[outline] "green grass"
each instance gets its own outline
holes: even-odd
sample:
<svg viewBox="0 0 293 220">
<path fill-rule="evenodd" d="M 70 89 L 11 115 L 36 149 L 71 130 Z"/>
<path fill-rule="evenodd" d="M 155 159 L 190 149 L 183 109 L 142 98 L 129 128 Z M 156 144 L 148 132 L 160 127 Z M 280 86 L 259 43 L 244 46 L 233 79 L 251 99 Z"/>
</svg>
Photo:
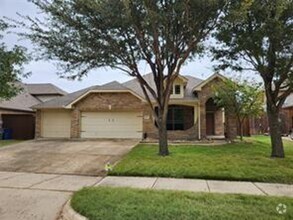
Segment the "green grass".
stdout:
<svg viewBox="0 0 293 220">
<path fill-rule="evenodd" d="M 14 144 L 21 142 L 21 140 L 0 140 L 0 147 L 1 147 Z"/>
<path fill-rule="evenodd" d="M 182 178 L 199 178 L 206 179 L 229 180 L 256 181 L 262 182 L 285 183 L 293 183 L 293 142 L 284 140 L 286 159 L 274 159 L 270 158 L 271 146 L 270 148 L 269 137 L 260 136 L 249 138 L 250 143 L 239 143 L 227 144 L 219 146 L 169 146 L 171 154 L 165 158 L 157 155 L 158 145 L 139 144 L 116 165 L 109 175 L 136 176 L 156 176 Z"/>
<path fill-rule="evenodd" d="M 214 219 L 218 220 L 223 219 L 227 220 L 232 219 L 269 220 L 280 219 L 293 219 L 293 199 L 281 197 L 249 196 L 245 195 L 231 195 L 200 193 L 194 193 L 170 191 L 148 190 L 142 190 L 126 188 L 117 188 L 93 187 L 91 188 L 85 188 L 75 193 L 71 201 L 71 205 L 77 212 L 91 220 L 96 220 L 100 219 L 107 220 L 116 220 L 120 219 L 135 220 L 139 219 L 144 220 L 152 219 L 167 220 L 179 220 L 210 219 Z M 276 206 L 281 203 L 287 205 L 287 213 L 280 215 L 276 210 Z"/>
</svg>

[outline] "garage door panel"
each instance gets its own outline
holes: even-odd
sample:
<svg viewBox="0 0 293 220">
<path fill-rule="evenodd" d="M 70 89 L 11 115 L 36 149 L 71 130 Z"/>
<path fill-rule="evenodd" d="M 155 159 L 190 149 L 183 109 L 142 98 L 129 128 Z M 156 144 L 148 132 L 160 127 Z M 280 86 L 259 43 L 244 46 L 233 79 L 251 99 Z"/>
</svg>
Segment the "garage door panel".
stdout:
<svg viewBox="0 0 293 220">
<path fill-rule="evenodd" d="M 81 137 L 86 138 L 142 138 L 142 113 L 138 112 L 83 112 L 81 122 Z"/>
<path fill-rule="evenodd" d="M 46 112 L 43 112 L 42 117 L 42 136 L 46 138 L 69 138 L 70 136 L 71 116 L 69 111 L 60 111 L 62 112 L 56 111 L 50 111 Z"/>
</svg>

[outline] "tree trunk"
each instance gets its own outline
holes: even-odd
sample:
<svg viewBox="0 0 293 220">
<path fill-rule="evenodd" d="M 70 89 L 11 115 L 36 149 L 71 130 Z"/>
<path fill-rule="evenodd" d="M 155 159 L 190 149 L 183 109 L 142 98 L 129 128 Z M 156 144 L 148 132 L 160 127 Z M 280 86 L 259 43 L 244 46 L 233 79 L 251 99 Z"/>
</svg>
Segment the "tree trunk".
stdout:
<svg viewBox="0 0 293 220">
<path fill-rule="evenodd" d="M 240 116 L 237 116 L 238 123 L 240 136 L 240 140 L 243 141 L 243 119 L 240 118 Z"/>
<path fill-rule="evenodd" d="M 158 115 L 158 125 L 159 143 L 159 155 L 164 156 L 170 155 L 169 154 L 168 146 L 167 129 L 166 123 L 167 119 L 167 113 L 164 112 L 159 110 Z"/>
<path fill-rule="evenodd" d="M 268 106 L 267 108 L 267 112 L 269 125 L 272 148 L 272 150 L 271 157 L 278 158 L 285 158 L 282 138 L 281 126 L 279 118 L 279 109 L 274 109 Z"/>
</svg>

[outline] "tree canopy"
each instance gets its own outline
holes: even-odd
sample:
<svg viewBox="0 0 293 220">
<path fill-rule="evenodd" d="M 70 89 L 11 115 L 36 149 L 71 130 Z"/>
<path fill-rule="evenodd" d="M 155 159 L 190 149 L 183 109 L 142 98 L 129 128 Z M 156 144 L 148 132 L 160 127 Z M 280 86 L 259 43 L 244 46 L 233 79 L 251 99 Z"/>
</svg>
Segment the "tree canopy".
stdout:
<svg viewBox="0 0 293 220">
<path fill-rule="evenodd" d="M 284 157 L 279 118 L 279 112 L 283 105 L 287 97 L 293 90 L 293 0 L 234 0 L 229 2 L 229 7 L 223 14 L 221 21 L 221 25 L 217 30 L 215 36 L 218 41 L 218 45 L 214 49 L 215 59 L 220 61 L 219 68 L 224 69 L 228 67 L 241 71 L 246 70 L 258 73 L 263 79 L 267 103 L 267 110 L 271 135 L 272 145 L 272 157 Z"/>
<path fill-rule="evenodd" d="M 243 135 L 243 124 L 245 119 L 249 119 L 250 117 L 254 117 L 259 115 L 263 112 L 264 102 L 263 93 L 262 89 L 261 84 L 248 81 L 249 80 L 242 80 L 244 81 L 227 79 L 222 82 L 214 86 L 214 91 L 215 93 L 214 100 L 218 106 L 224 108 L 226 112 L 236 116 L 238 124 L 240 131 L 240 138 L 242 141 Z"/>
<path fill-rule="evenodd" d="M 168 155 L 167 142 L 166 123 L 168 107 L 172 84 L 178 75 L 182 66 L 197 55 L 205 51 L 203 42 L 215 28 L 219 17 L 225 6 L 225 0 L 118 0 L 31 0 L 45 15 L 45 19 L 32 18 L 24 15 L 25 22 L 18 22 L 22 27 L 26 27 L 29 31 L 21 34 L 32 41 L 38 46 L 39 56 L 46 59 L 55 59 L 62 62 L 65 75 L 74 78 L 80 78 L 87 74 L 90 70 L 101 67 L 108 67 L 118 69 L 137 79 L 151 108 L 158 127 L 160 139 L 160 155 Z M 151 87 L 149 83 L 145 81 L 139 65 L 142 61 L 150 68 L 156 88 Z M 154 111 L 156 106 L 159 111 Z"/>
<path fill-rule="evenodd" d="M 18 84 L 21 76 L 28 76 L 23 72 L 22 65 L 28 61 L 28 57 L 25 53 L 25 48 L 18 46 L 14 46 L 10 51 L 3 42 L 0 42 L 0 100 L 7 100 L 15 96 L 20 92 L 22 88 Z M 0 41 L 3 36 L 3 32 L 9 27 L 4 21 L 0 20 Z"/>
</svg>

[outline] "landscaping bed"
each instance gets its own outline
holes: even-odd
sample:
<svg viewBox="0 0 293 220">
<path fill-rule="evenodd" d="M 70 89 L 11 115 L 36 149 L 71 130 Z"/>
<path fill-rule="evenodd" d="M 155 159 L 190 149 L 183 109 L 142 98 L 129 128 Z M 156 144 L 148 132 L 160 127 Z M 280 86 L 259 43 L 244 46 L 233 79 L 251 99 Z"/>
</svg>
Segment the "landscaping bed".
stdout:
<svg viewBox="0 0 293 220">
<path fill-rule="evenodd" d="M 73 209 L 90 220 L 106 219 L 144 219 L 142 220 L 153 219 L 167 220 L 180 219 L 190 220 L 197 219 L 252 219 L 293 219 L 293 199 L 282 197 L 251 196 L 243 195 L 232 195 L 201 193 L 193 193 L 174 191 L 150 190 L 142 190 L 126 188 L 91 187 L 82 189 L 74 194 L 71 203 Z M 286 212 L 281 214 L 277 212 L 277 207 L 280 203 L 286 205 Z"/>
<path fill-rule="evenodd" d="M 111 175 L 132 176 L 155 176 L 181 178 L 198 178 L 203 179 L 226 180 L 254 181 L 259 182 L 285 183 L 293 184 L 293 141 L 284 141 L 286 159 L 274 159 L 270 158 L 271 149 L 269 136 L 257 136 L 246 139 L 246 143 L 236 143 L 213 146 L 173 145 L 169 147 L 170 155 L 166 157 L 158 156 L 158 145 L 140 144 L 137 146 L 117 164 L 109 174 Z"/>
</svg>

